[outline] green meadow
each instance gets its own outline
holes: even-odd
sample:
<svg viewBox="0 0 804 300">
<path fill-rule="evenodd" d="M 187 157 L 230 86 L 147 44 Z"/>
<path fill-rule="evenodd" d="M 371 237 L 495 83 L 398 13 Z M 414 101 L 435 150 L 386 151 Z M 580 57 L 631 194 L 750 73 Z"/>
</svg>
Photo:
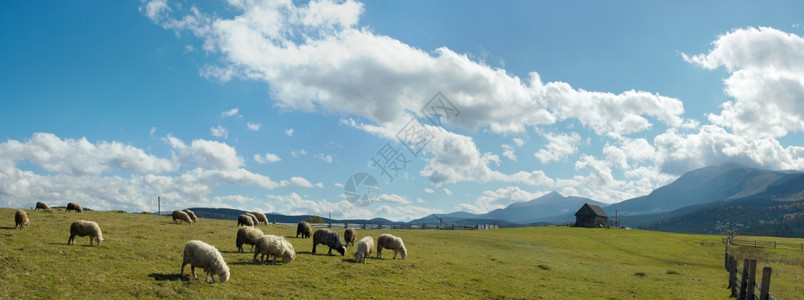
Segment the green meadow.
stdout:
<svg viewBox="0 0 804 300">
<path fill-rule="evenodd" d="M 722 236 L 679 234 L 636 230 L 541 227 L 465 231 L 419 230 L 357 230 L 358 239 L 369 234 L 376 240 L 381 233 L 391 233 L 404 239 L 408 252 L 407 260 L 391 259 L 394 251 L 384 250 L 383 259 L 376 259 L 376 251 L 365 264 L 353 263 L 355 247 L 349 247 L 345 256 L 325 254 L 328 248 L 319 246 L 317 254 L 311 254 L 312 240 L 295 238 L 295 226 L 271 225 L 257 226 L 267 234 L 285 236 L 294 246 L 298 258 L 287 264 L 270 265 L 253 263 L 253 253 L 238 253 L 235 245 L 236 221 L 203 219 L 192 225 L 173 225 L 171 218 L 145 214 L 89 211 L 79 214 L 62 211 L 27 211 L 32 224 L 26 230 L 14 229 L 14 209 L 2 208 L 0 212 L 0 299 L 49 298 L 195 298 L 240 299 L 271 298 L 294 299 L 373 298 L 425 299 L 729 299 Z M 740 260 L 746 257 L 759 258 L 759 267 L 768 265 L 774 268 L 771 292 L 777 299 L 804 299 L 804 250 L 759 248 L 741 246 L 732 248 Z M 193 238 L 207 242 L 220 250 L 231 270 L 231 280 L 222 284 L 205 284 L 203 269 L 196 269 L 199 279 L 189 279 L 189 265 L 183 277 L 179 275 L 184 244 Z M 89 247 L 89 237 L 76 237 L 76 245 L 67 245 L 70 224 L 77 219 L 95 220 L 102 228 L 104 240 L 100 246 Z M 801 243 L 802 239 L 784 239 L 791 243 Z"/>
</svg>

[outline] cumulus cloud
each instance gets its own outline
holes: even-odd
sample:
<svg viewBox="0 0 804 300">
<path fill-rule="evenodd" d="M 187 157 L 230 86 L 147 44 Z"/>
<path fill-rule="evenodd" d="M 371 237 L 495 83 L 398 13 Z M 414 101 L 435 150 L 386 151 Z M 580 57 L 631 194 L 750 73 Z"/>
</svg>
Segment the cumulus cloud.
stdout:
<svg viewBox="0 0 804 300">
<path fill-rule="evenodd" d="M 256 123 L 248 122 L 247 125 L 247 129 L 251 131 L 259 131 L 261 124 L 260 123 Z"/>
<path fill-rule="evenodd" d="M 514 147 L 508 144 L 504 144 L 501 146 L 503 149 L 503 156 L 513 161 L 517 161 L 517 157 L 514 151 Z"/>
<path fill-rule="evenodd" d="M 461 117 L 450 119 L 449 124 L 469 129 L 487 128 L 496 133 L 524 132 L 527 127 L 551 124 L 564 119 L 576 119 L 599 134 L 624 135 L 643 131 L 652 127 L 649 116 L 669 126 L 682 126 L 683 105 L 679 100 L 641 91 L 629 91 L 619 94 L 577 90 L 562 82 L 543 83 L 537 73 L 530 73 L 525 80 L 443 47 L 430 52 L 417 49 L 390 37 L 376 34 L 365 28 L 356 27 L 364 6 L 354 1 L 312 1 L 300 5 L 290 2 L 230 2 L 237 14 L 231 19 L 202 13 L 197 8 L 162 10 L 172 14 L 169 18 L 157 19 L 162 26 L 179 32 L 188 30 L 204 41 L 205 50 L 222 55 L 219 64 L 206 67 L 204 74 L 224 81 L 236 78 L 265 81 L 272 88 L 272 97 L 280 107 L 306 111 L 340 112 L 360 116 L 381 124 L 408 118 L 406 112 L 417 112 L 439 90 L 460 110 Z M 327 13 L 320 11 L 325 6 Z"/>
<path fill-rule="evenodd" d="M 262 155 L 258 154 L 254 154 L 254 159 L 256 162 L 261 164 L 270 163 L 281 161 L 281 159 L 278 155 L 271 153 L 266 153 Z"/>
<path fill-rule="evenodd" d="M 708 53 L 693 55 L 683 54 L 684 60 L 707 69 L 725 68 L 731 75 L 725 81 L 725 93 L 734 99 L 723 104 L 721 114 L 708 114 L 709 121 L 716 125 L 729 128 L 739 135 L 763 138 L 786 136 L 790 131 L 799 132 L 804 131 L 804 50 L 804 38 L 798 35 L 767 27 L 749 28 L 735 30 L 720 36 L 712 43 L 713 47 Z"/>
<path fill-rule="evenodd" d="M 456 210 L 479 214 L 487 213 L 495 209 L 507 207 L 509 205 L 518 202 L 528 201 L 540 197 L 546 193 L 532 193 L 521 189 L 515 186 L 506 187 L 491 191 L 484 191 L 482 196 L 478 197 L 476 201 L 472 204 L 468 203 L 462 203 L 456 206 Z"/>
<path fill-rule="evenodd" d="M 189 145 L 174 136 L 167 136 L 162 140 L 173 149 L 172 159 L 158 157 L 133 146 L 114 142 L 91 142 L 85 138 L 78 139 L 60 138 L 50 133 L 36 133 L 27 141 L 9 140 L 0 144 L 0 204 L 9 207 L 24 207 L 37 201 L 59 202 L 69 199 L 80 202 L 86 207 L 96 209 L 121 209 L 131 211 L 155 211 L 155 197 L 159 196 L 168 203 L 178 207 L 199 206 L 226 207 L 216 198 L 210 196 L 218 185 L 227 184 L 273 189 L 290 186 L 301 187 L 321 186 L 321 184 L 314 185 L 302 177 L 293 177 L 289 180 L 275 181 L 268 176 L 251 172 L 241 167 L 243 162 L 234 149 L 226 144 L 212 141 L 196 140 Z M 36 172 L 24 169 L 32 166 L 46 172 Z"/>
<path fill-rule="evenodd" d="M 212 127 L 210 128 L 210 132 L 212 136 L 225 139 L 228 138 L 228 129 L 224 128 L 225 127 L 218 125 L 220 126 Z"/>
<path fill-rule="evenodd" d="M 198 139 L 193 141 L 189 148 L 193 156 L 201 165 L 208 166 L 218 169 L 225 170 L 233 170 L 238 168 L 243 165 L 244 161 L 237 153 L 235 149 L 227 144 L 221 142 Z"/>
<path fill-rule="evenodd" d="M 294 132 L 294 129 L 290 128 L 291 129 L 287 129 L 284 131 L 286 135 L 290 137 L 293 136 Z"/>
<path fill-rule="evenodd" d="M 429 179 L 432 184 L 439 185 L 444 183 L 471 182 L 489 182 L 493 181 L 521 183 L 531 185 L 551 185 L 553 180 L 546 176 L 543 171 L 537 170 L 528 172 L 524 171 L 508 174 L 493 169 L 491 165 L 500 165 L 500 160 L 498 156 L 490 153 L 481 153 L 471 137 L 449 132 L 440 127 L 429 126 L 429 130 L 436 133 L 437 138 L 432 139 L 428 144 L 427 148 L 434 156 L 428 160 L 428 164 L 419 173 Z"/>
<path fill-rule="evenodd" d="M 569 134 L 559 134 L 549 133 L 544 135 L 548 142 L 544 149 L 541 149 L 533 155 L 544 164 L 548 163 L 552 161 L 557 161 L 563 159 L 577 151 L 577 145 L 580 141 L 580 134 L 573 132 Z"/>
<path fill-rule="evenodd" d="M 30 139 L 24 142 L 9 140 L 0 144 L 0 165 L 13 168 L 19 161 L 26 160 L 49 172 L 71 175 L 98 175 L 106 171 L 120 170 L 143 173 L 160 173 L 177 170 L 178 166 L 169 160 L 147 154 L 144 150 L 116 142 L 102 142 L 92 143 L 85 138 L 77 139 L 62 139 L 51 133 L 34 133 Z"/>
</svg>

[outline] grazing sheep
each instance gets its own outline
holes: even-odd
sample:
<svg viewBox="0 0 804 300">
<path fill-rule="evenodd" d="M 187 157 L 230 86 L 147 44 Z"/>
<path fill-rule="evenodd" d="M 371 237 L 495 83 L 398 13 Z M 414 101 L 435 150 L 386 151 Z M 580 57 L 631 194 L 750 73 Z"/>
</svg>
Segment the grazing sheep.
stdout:
<svg viewBox="0 0 804 300">
<path fill-rule="evenodd" d="M 15 230 L 19 227 L 23 229 L 28 226 L 29 226 L 30 222 L 26 212 L 23 210 L 18 210 L 15 214 Z"/>
<path fill-rule="evenodd" d="M 312 230 L 311 226 L 308 222 L 304 221 L 302 221 L 298 223 L 297 228 L 297 233 L 296 237 L 298 238 L 301 233 L 302 238 L 309 238 L 311 234 Z"/>
<path fill-rule="evenodd" d="M 313 235 L 313 246 L 312 253 L 314 254 L 316 251 L 316 245 L 319 244 L 328 245 L 329 249 L 328 255 L 332 255 L 331 251 L 333 248 L 343 256 L 345 253 L 345 246 L 342 244 L 340 236 L 338 233 L 331 231 L 327 229 L 318 229 Z"/>
<path fill-rule="evenodd" d="M 185 222 L 189 224 L 190 224 L 194 223 L 190 216 L 186 213 L 180 210 L 174 210 L 172 214 L 174 224 L 178 219 L 179 223 Z"/>
<path fill-rule="evenodd" d="M 238 221 L 237 226 L 254 226 L 253 219 L 252 219 L 248 216 L 246 214 L 242 214 L 238 217 Z"/>
<path fill-rule="evenodd" d="M 218 275 L 220 283 L 226 282 L 230 276 L 229 268 L 220 252 L 213 246 L 198 240 L 190 240 L 185 246 L 183 253 L 183 263 L 182 263 L 180 276 L 183 277 L 183 272 L 185 265 L 190 264 L 193 278 L 198 279 L 195 270 L 196 267 L 202 268 L 206 273 L 205 282 L 209 282 L 209 277 L 212 277 L 213 284 L 215 281 L 214 275 Z"/>
<path fill-rule="evenodd" d="M 252 221 L 254 225 L 255 226 L 259 224 L 259 221 L 257 217 L 251 213 L 244 213 L 244 215 L 245 215 L 252 219 Z"/>
<path fill-rule="evenodd" d="M 242 248 L 242 244 L 247 244 L 252 245 L 252 251 L 257 239 L 265 234 L 260 229 L 253 227 L 240 227 L 237 232 L 236 239 L 236 245 L 240 253 L 244 252 Z"/>
<path fill-rule="evenodd" d="M 97 244 L 99 246 L 103 240 L 102 234 L 101 230 L 99 226 L 96 222 L 83 220 L 79 220 L 72 223 L 70 229 L 71 234 L 68 240 L 68 244 L 74 244 L 74 240 L 76 235 L 83 237 L 84 236 L 89 236 L 90 246 L 93 246 L 93 239 Z"/>
<path fill-rule="evenodd" d="M 83 212 L 83 208 L 78 204 L 73 202 L 69 202 L 66 208 L 67 213 L 68 212 L 72 210 L 74 210 L 78 213 L 79 213 Z"/>
<path fill-rule="evenodd" d="M 407 252 L 402 239 L 398 237 L 394 236 L 390 234 L 383 234 L 378 238 L 377 247 L 377 258 L 381 258 L 381 251 L 384 249 L 391 249 L 395 250 L 393 259 L 395 259 L 398 251 L 401 255 L 401 258 L 405 260 Z"/>
<path fill-rule="evenodd" d="M 344 233 L 344 242 L 347 247 L 351 244 L 353 247 L 357 236 L 355 230 L 351 228 L 347 228 Z"/>
<path fill-rule="evenodd" d="M 184 209 L 183 212 L 184 212 L 189 216 L 193 223 L 197 222 L 197 218 L 196 214 L 192 211 L 188 209 Z"/>
<path fill-rule="evenodd" d="M 357 246 L 357 250 L 355 254 L 355 262 L 361 262 L 365 263 L 367 259 L 374 250 L 374 239 L 370 236 L 366 236 L 359 241 Z"/>
<path fill-rule="evenodd" d="M 37 202 L 36 205 L 35 210 L 43 209 L 46 210 L 50 210 L 50 208 L 46 203 L 42 202 Z"/>
<path fill-rule="evenodd" d="M 283 258 L 282 262 L 286 264 L 295 259 L 296 256 L 295 251 L 291 243 L 283 238 L 273 235 L 265 235 L 258 238 L 256 242 L 254 254 L 254 262 L 257 262 L 257 255 L 261 255 L 259 263 L 262 263 L 267 255 L 269 261 L 272 254 L 274 257 L 273 264 L 277 264 L 277 258 L 281 256 Z"/>
<path fill-rule="evenodd" d="M 261 224 L 266 225 L 268 224 L 268 220 L 265 214 L 260 212 L 254 211 L 255 212 L 251 212 L 258 220 L 257 224 Z"/>
</svg>

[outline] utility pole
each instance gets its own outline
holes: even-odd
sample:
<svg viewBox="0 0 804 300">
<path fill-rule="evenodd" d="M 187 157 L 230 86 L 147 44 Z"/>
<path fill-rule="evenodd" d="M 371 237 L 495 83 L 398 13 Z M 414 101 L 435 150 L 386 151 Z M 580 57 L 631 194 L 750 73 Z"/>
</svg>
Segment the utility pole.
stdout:
<svg viewBox="0 0 804 300">
<path fill-rule="evenodd" d="M 161 216 L 161 199 L 159 195 L 158 198 L 158 215 Z"/>
</svg>

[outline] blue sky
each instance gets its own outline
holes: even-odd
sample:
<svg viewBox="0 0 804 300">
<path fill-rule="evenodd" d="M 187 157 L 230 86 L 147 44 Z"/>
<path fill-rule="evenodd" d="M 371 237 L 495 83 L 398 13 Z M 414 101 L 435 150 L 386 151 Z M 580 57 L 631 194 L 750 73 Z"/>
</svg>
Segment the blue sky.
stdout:
<svg viewBox="0 0 804 300">
<path fill-rule="evenodd" d="M 804 31 L 803 4 L 797 1 L 765 3 L 751 1 L 663 2 L 625 1 L 507 1 L 503 3 L 472 1 L 202 1 L 67 2 L 0 2 L 0 177 L 0 206 L 30 208 L 38 200 L 61 206 L 72 200 L 94 209 L 155 210 L 158 195 L 167 210 L 189 207 L 227 207 L 287 214 L 313 214 L 343 218 L 383 217 L 401 221 L 458 210 L 481 213 L 553 192 L 613 203 L 641 196 L 691 170 L 728 161 L 777 170 L 804 170 Z M 363 172 L 378 180 L 379 192 L 372 203 L 356 205 L 343 195 L 349 177 Z M 398 170 L 386 174 L 371 161 L 391 157 Z M 439 110 L 426 104 L 436 96 L 453 110 Z M 441 112 L 441 123 L 430 123 L 427 112 Z"/>
</svg>

